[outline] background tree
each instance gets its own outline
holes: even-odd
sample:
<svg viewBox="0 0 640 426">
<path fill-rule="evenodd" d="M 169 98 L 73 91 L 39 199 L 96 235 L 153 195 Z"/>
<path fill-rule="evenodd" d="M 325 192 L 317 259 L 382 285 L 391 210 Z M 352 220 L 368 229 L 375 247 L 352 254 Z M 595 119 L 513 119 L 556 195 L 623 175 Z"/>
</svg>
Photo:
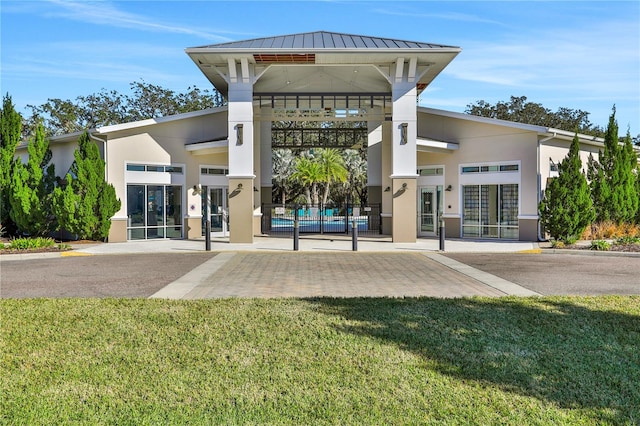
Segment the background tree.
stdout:
<svg viewBox="0 0 640 426">
<path fill-rule="evenodd" d="M 356 195 L 360 202 L 360 204 L 367 204 L 367 171 L 366 150 L 362 151 L 351 149 L 343 151 L 343 156 L 346 168 L 349 174 L 349 178 L 344 184 L 346 191 L 351 197 L 353 203 L 356 203 L 354 195 Z"/>
<path fill-rule="evenodd" d="M 79 139 L 78 147 L 74 153 L 75 160 L 71 169 L 71 173 L 67 174 L 65 188 L 55 187 L 53 195 L 53 208 L 60 228 L 75 234 L 81 239 L 102 240 L 107 238 L 111 223 L 110 219 L 121 206 L 120 200 L 116 199 L 115 190 L 112 185 L 106 183 L 104 177 L 105 164 L 101 157 L 97 146 L 90 138 L 86 131 Z"/>
<path fill-rule="evenodd" d="M 22 118 L 13 105 L 11 97 L 7 94 L 3 99 L 2 111 L 0 109 L 0 229 L 9 234 L 15 233 L 15 224 L 10 216 L 10 188 L 16 148 L 21 139 L 22 129 Z"/>
<path fill-rule="evenodd" d="M 280 197 L 280 201 L 282 204 L 286 204 L 293 181 L 291 177 L 294 171 L 294 163 L 295 157 L 290 149 L 274 149 L 272 155 L 272 180 L 276 197 Z"/>
<path fill-rule="evenodd" d="M 9 198 L 11 209 L 10 214 L 19 231 L 34 236 L 45 236 L 55 229 L 54 219 L 51 208 L 51 193 L 55 179 L 54 165 L 48 165 L 51 159 L 51 152 L 49 148 L 49 142 L 45 135 L 44 127 L 39 125 L 34 136 L 30 141 L 27 147 L 28 153 L 28 160 L 26 165 L 19 160 L 14 165 L 11 180 L 11 189 Z"/>
<path fill-rule="evenodd" d="M 584 230 L 594 219 L 595 215 L 588 185 L 582 170 L 582 164 L 579 153 L 579 138 L 576 134 L 571 144 L 569 152 L 565 159 L 558 164 L 559 176 L 551 180 L 545 191 L 545 195 L 539 206 L 542 227 L 554 239 L 571 243 L 578 239 Z"/>
<path fill-rule="evenodd" d="M 577 130 L 578 132 L 600 137 L 604 134 L 601 128 L 592 124 L 589 120 L 589 113 L 585 111 L 561 107 L 555 113 L 548 109 L 537 103 L 527 102 L 527 98 L 524 96 L 517 97 L 511 96 L 509 101 L 505 102 L 498 102 L 494 105 L 482 100 L 476 102 L 468 105 L 465 110 L 467 114 L 510 121 L 556 128 L 571 131 Z"/>
<path fill-rule="evenodd" d="M 103 89 L 99 92 L 89 95 L 78 97 L 74 100 L 50 99 L 45 103 L 39 106 L 29 105 L 32 114 L 27 120 L 26 136 L 32 135 L 38 122 L 42 121 L 47 131 L 47 135 L 58 135 L 76 132 L 97 127 L 200 110 L 223 105 L 224 101 L 220 93 L 216 91 L 202 90 L 194 86 L 188 88 L 185 93 L 176 92 L 141 80 L 130 84 L 132 94 L 121 94 L 116 91 Z"/>
</svg>

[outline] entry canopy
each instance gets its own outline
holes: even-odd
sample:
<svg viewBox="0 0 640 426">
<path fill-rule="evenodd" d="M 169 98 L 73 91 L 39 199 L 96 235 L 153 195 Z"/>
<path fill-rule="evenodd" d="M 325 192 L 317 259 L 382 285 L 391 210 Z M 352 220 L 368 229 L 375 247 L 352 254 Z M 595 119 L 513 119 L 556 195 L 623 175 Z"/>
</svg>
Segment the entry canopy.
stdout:
<svg viewBox="0 0 640 426">
<path fill-rule="evenodd" d="M 186 52 L 207 78 L 222 95 L 227 97 L 230 83 L 252 83 L 255 95 L 297 94 L 389 94 L 393 83 L 404 76 L 411 82 L 415 81 L 418 93 L 425 89 L 461 50 L 459 47 L 375 37 L 320 31 L 223 43 L 198 47 L 187 48 Z"/>
</svg>

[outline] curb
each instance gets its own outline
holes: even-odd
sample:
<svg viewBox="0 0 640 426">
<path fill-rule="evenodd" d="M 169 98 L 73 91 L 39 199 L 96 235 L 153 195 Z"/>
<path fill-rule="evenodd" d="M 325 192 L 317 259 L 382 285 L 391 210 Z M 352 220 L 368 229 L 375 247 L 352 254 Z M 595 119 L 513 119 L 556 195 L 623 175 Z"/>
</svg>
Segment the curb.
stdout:
<svg viewBox="0 0 640 426">
<path fill-rule="evenodd" d="M 541 254 L 558 254 L 573 255 L 596 256 L 621 257 L 640 257 L 640 253 L 638 252 L 605 251 L 591 250 L 586 249 L 582 250 L 568 249 L 562 249 L 546 248 L 541 250 Z"/>
</svg>

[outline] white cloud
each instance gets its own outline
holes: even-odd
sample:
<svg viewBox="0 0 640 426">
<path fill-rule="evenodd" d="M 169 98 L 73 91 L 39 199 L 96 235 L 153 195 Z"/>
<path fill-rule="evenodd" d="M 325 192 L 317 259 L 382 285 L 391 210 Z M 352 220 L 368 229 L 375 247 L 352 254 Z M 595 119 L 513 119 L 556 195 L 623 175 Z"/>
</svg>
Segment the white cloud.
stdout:
<svg viewBox="0 0 640 426">
<path fill-rule="evenodd" d="M 417 18 L 419 19 L 430 18 L 437 20 L 445 20 L 461 22 L 487 23 L 501 26 L 505 24 L 498 21 L 480 17 L 475 15 L 454 12 L 438 13 L 426 13 L 402 12 L 394 10 L 382 9 L 375 9 L 373 12 L 380 14 L 394 16 Z"/>
<path fill-rule="evenodd" d="M 198 37 L 209 40 L 214 40 L 222 42 L 232 40 L 227 35 L 236 33 L 231 31 L 219 30 L 216 32 L 212 32 L 197 28 L 185 26 L 174 25 L 160 21 L 156 22 L 152 20 L 149 16 L 138 15 L 118 10 L 111 2 L 93 2 L 87 3 L 83 2 L 60 0 L 48 0 L 49 3 L 59 8 L 53 11 L 46 12 L 47 15 L 58 18 L 62 18 L 100 25 L 134 29 L 144 31 L 148 31 L 189 35 Z"/>
<path fill-rule="evenodd" d="M 640 98 L 638 78 L 640 68 L 637 22 L 607 22 L 593 27 L 556 29 L 552 31 L 540 30 L 499 43 L 480 43 L 473 41 L 466 43 L 463 51 L 445 71 L 447 75 L 463 80 L 529 89 L 540 89 L 579 93 L 594 98 L 621 96 Z"/>
</svg>

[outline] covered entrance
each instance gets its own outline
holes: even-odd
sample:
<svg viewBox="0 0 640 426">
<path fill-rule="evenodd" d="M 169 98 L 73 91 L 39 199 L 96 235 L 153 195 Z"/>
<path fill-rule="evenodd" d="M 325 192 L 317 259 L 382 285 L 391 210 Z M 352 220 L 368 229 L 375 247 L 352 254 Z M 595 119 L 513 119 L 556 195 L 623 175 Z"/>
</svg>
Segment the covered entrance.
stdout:
<svg viewBox="0 0 640 426">
<path fill-rule="evenodd" d="M 349 132 L 347 122 L 365 122 L 367 141 L 359 147 L 367 151 L 367 202 L 359 206 L 333 206 L 329 209 L 314 200 L 307 217 L 316 217 L 323 233 L 328 222 L 340 222 L 336 217 L 343 216 L 346 222 L 355 216 L 367 221 L 373 231 L 391 234 L 394 242 L 415 242 L 417 233 L 415 223 L 417 180 L 417 117 L 416 102 L 419 95 L 460 51 L 459 47 L 321 31 L 233 42 L 190 48 L 186 52 L 207 78 L 228 101 L 227 139 L 216 142 L 228 148 L 228 189 L 229 235 L 231 243 L 248 243 L 267 226 L 269 232 L 273 227 L 273 218 L 277 216 L 271 206 L 266 210 L 260 206 L 273 204 L 272 191 L 274 181 L 271 173 L 273 142 L 279 136 L 273 129 L 272 123 L 327 122 L 339 123 L 333 130 L 320 126 L 312 130 L 299 129 L 294 132 L 285 125 L 281 133 L 294 145 L 303 148 L 318 141 L 329 142 L 344 148 L 354 148 L 357 131 Z M 299 210 L 282 202 L 285 212 L 300 214 Z"/>
</svg>

